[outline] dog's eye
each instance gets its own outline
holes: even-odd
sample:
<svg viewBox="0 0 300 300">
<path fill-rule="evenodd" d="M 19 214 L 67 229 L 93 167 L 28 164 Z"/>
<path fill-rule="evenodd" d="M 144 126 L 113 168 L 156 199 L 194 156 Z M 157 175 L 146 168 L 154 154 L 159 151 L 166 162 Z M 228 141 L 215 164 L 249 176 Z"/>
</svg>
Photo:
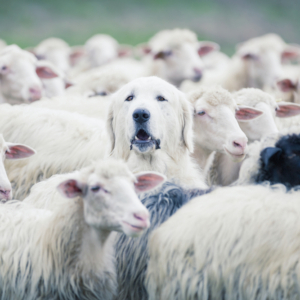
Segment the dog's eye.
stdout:
<svg viewBox="0 0 300 300">
<path fill-rule="evenodd" d="M 132 101 L 134 97 L 135 96 L 131 95 L 129 96 L 124 100 L 127 101 Z"/>
<path fill-rule="evenodd" d="M 164 97 L 160 96 L 158 96 L 157 99 L 159 101 L 167 101 Z"/>
<path fill-rule="evenodd" d="M 205 111 L 201 111 L 197 112 L 198 115 L 202 116 L 206 114 Z"/>
</svg>

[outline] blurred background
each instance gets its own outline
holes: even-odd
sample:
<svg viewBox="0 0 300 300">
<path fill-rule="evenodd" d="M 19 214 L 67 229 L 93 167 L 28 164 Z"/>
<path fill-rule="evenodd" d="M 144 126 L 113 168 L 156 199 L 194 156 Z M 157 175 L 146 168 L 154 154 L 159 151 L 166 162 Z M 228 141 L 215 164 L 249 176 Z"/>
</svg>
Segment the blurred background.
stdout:
<svg viewBox="0 0 300 300">
<path fill-rule="evenodd" d="M 62 38 L 71 45 L 83 44 L 88 38 L 97 33 L 103 33 L 110 34 L 120 42 L 135 45 L 146 41 L 160 29 L 189 28 L 197 33 L 199 40 L 211 40 L 220 44 L 223 51 L 229 55 L 233 54 L 235 45 L 252 37 L 261 35 L 265 33 L 274 32 L 280 34 L 287 43 L 300 43 L 300 0 L 207 0 L 203 1 L 191 0 L 154 0 L 148 1 L 138 0 L 27 0 L 0 0 L 0 38 L 4 39 L 8 44 L 15 43 L 22 47 L 34 46 L 44 39 L 52 36 Z"/>
</svg>

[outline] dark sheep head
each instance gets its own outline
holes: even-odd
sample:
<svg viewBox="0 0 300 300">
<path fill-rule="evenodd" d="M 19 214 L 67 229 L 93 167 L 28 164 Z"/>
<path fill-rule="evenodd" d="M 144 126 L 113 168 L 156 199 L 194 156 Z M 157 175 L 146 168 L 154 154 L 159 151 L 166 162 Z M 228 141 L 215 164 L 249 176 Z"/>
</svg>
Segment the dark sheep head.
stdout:
<svg viewBox="0 0 300 300">
<path fill-rule="evenodd" d="M 277 141 L 275 147 L 268 147 L 263 150 L 260 154 L 260 168 L 256 180 L 257 184 L 268 180 L 272 184 L 280 183 L 285 185 L 289 189 L 294 187 L 300 185 L 300 134 L 293 134 L 284 136 Z"/>
</svg>

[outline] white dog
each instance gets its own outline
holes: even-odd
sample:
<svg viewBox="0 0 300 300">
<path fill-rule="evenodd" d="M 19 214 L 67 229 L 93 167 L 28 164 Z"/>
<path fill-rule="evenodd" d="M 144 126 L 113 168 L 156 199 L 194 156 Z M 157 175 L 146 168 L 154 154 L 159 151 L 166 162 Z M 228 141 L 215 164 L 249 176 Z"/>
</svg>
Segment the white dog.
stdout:
<svg viewBox="0 0 300 300">
<path fill-rule="evenodd" d="M 156 171 L 165 174 L 168 178 L 185 185 L 202 188 L 206 188 L 202 174 L 192 160 L 190 154 L 193 150 L 192 115 L 190 105 L 184 94 L 172 85 L 157 77 L 146 77 L 136 79 L 124 86 L 112 96 L 112 104 L 109 109 L 107 121 L 107 127 L 111 141 L 111 148 L 112 156 L 124 159 L 134 173 L 142 171 Z"/>
</svg>

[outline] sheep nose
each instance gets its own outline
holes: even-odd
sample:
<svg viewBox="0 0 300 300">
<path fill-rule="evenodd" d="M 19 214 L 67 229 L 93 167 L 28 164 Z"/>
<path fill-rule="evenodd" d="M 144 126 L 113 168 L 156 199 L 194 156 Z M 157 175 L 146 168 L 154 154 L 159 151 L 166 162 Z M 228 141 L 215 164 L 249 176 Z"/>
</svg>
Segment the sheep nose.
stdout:
<svg viewBox="0 0 300 300">
<path fill-rule="evenodd" d="M 11 199 L 11 190 L 0 189 L 0 200 L 4 199 L 7 200 Z"/>
<path fill-rule="evenodd" d="M 238 148 L 242 150 L 244 150 L 247 144 L 247 141 L 244 139 L 235 139 L 232 144 L 233 144 L 234 149 L 235 148 Z"/>
<path fill-rule="evenodd" d="M 40 87 L 31 87 L 30 89 L 29 87 L 30 99 L 32 101 L 36 101 L 40 99 L 42 95 L 42 92 Z"/>
<path fill-rule="evenodd" d="M 199 68 L 195 68 L 193 69 L 195 74 L 195 75 L 193 79 L 196 83 L 198 81 L 202 78 L 202 74 L 203 75 L 201 70 Z"/>
<path fill-rule="evenodd" d="M 136 109 L 133 114 L 133 117 L 134 121 L 141 124 L 148 121 L 150 118 L 150 112 L 146 109 Z"/>
<path fill-rule="evenodd" d="M 149 216 L 148 212 L 138 212 L 140 213 L 135 213 L 133 214 L 134 218 L 138 220 L 141 225 L 141 227 L 146 228 L 150 227 L 149 226 Z"/>
</svg>

